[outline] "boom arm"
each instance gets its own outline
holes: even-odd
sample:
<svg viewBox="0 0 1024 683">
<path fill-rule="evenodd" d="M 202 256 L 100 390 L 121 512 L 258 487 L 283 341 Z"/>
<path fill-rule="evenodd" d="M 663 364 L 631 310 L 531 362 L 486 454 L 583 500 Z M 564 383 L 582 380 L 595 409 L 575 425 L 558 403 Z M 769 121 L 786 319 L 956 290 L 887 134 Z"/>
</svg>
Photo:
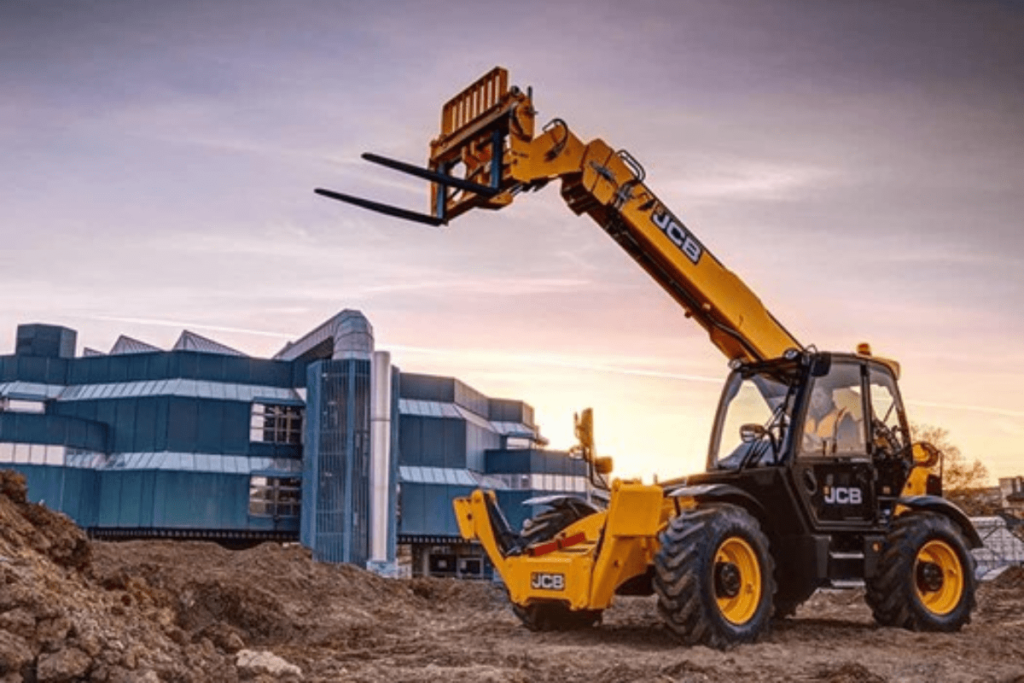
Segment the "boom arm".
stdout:
<svg viewBox="0 0 1024 683">
<path fill-rule="evenodd" d="M 657 282 L 682 306 L 685 312 L 707 330 L 713 343 L 730 359 L 763 360 L 781 356 L 788 350 L 803 347 L 770 313 L 758 298 L 736 275 L 722 265 L 646 185 L 643 168 L 627 152 L 614 150 L 599 138 L 583 143 L 560 118 L 552 121 L 535 135 L 535 114 L 530 93 L 508 85 L 507 72 L 499 66 L 443 105 L 440 136 L 431 142 L 429 166 L 423 169 L 369 154 L 363 158 L 430 180 L 432 214 L 425 215 L 320 189 L 318 193 L 392 215 L 440 225 L 474 208 L 499 209 L 511 203 L 520 192 L 542 188 L 553 179 L 561 179 L 561 195 L 573 212 L 590 216 Z"/>
</svg>

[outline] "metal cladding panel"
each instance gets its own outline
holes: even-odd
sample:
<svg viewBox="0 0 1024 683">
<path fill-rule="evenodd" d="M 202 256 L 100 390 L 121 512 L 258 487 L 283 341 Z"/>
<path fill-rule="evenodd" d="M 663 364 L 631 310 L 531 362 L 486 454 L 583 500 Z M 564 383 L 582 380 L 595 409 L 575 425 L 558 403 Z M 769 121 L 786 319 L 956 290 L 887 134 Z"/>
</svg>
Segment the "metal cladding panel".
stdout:
<svg viewBox="0 0 1024 683">
<path fill-rule="evenodd" d="M 486 473 L 529 473 L 531 469 L 531 450 L 502 450 L 489 450 L 486 454 Z"/>
<path fill-rule="evenodd" d="M 44 504 L 52 510 L 65 513 L 80 526 L 85 527 L 93 525 L 95 520 L 97 481 L 96 472 L 87 470 L 37 465 L 3 465 L 25 475 L 29 501 Z"/>
<path fill-rule="evenodd" d="M 455 401 L 455 386 L 456 380 L 452 378 L 408 373 L 402 373 L 400 398 L 445 402 L 451 403 Z"/>
<path fill-rule="evenodd" d="M 489 402 L 488 398 L 478 391 L 458 380 L 454 380 L 454 395 L 453 402 L 458 405 L 469 410 L 482 417 L 487 418 L 489 411 Z"/>
<path fill-rule="evenodd" d="M 143 472 L 117 472 L 105 473 L 101 476 L 115 477 L 120 479 L 120 495 L 117 507 L 117 521 L 116 526 L 122 528 L 134 528 L 142 526 L 143 492 Z M 153 514 L 146 515 L 151 519 Z"/>
<path fill-rule="evenodd" d="M 99 486 L 98 506 L 95 524 L 98 527 L 119 527 L 119 514 L 121 502 L 121 491 L 122 479 L 117 472 L 105 472 L 100 475 Z"/>
<path fill-rule="evenodd" d="M 444 459 L 442 467 L 461 468 L 466 467 L 467 449 L 467 430 L 475 427 L 469 423 L 453 420 L 444 420 Z"/>
<path fill-rule="evenodd" d="M 71 329 L 59 326 L 39 324 L 18 325 L 16 335 L 16 354 L 56 358 L 70 358 L 74 357 L 77 338 L 77 332 Z"/>
<path fill-rule="evenodd" d="M 112 451 L 131 452 L 135 450 L 134 443 L 136 436 L 136 417 L 137 399 L 115 401 L 115 415 Z"/>
<path fill-rule="evenodd" d="M 81 420 L 66 416 L 24 413 L 5 412 L 0 414 L 0 442 L 25 443 L 34 443 L 72 446 L 92 450 L 103 451 L 107 450 L 107 430 L 105 425 Z"/>
<path fill-rule="evenodd" d="M 498 502 L 510 525 L 514 529 L 520 529 L 524 521 L 533 515 L 533 510 L 528 506 L 523 506 L 523 502 L 543 492 L 529 491 L 497 491 Z"/>
<path fill-rule="evenodd" d="M 124 452 L 156 452 L 157 411 L 159 406 L 159 400 L 150 398 L 143 398 L 136 401 L 135 421 L 134 429 L 124 429 L 133 434 L 131 449 L 118 449 Z"/>
<path fill-rule="evenodd" d="M 12 379 L 46 384 L 51 383 L 62 384 L 65 374 L 66 361 L 62 359 L 32 356 L 19 356 L 14 356 L 15 374 Z"/>
<path fill-rule="evenodd" d="M 405 535 L 415 534 L 420 535 L 429 533 L 429 526 L 425 511 L 425 504 L 428 494 L 428 485 L 422 484 L 407 484 L 402 485 L 400 496 L 400 534 Z"/>
<path fill-rule="evenodd" d="M 307 397 L 304 472 L 302 487 L 301 541 L 313 551 L 314 560 L 330 562 L 349 562 L 364 566 L 368 557 L 370 506 L 369 438 L 370 430 L 370 361 L 358 359 L 317 361 L 307 367 Z"/>
<path fill-rule="evenodd" d="M 568 453 L 564 451 L 548 451 L 531 449 L 531 471 L 541 473 L 564 474 L 586 474 L 585 464 L 580 460 L 575 460 L 568 457 Z"/>
<path fill-rule="evenodd" d="M 534 426 L 533 408 L 529 405 L 522 401 L 502 399 L 490 399 L 489 404 L 488 419 L 499 422 L 511 422 L 524 424 L 528 426 Z"/>
</svg>

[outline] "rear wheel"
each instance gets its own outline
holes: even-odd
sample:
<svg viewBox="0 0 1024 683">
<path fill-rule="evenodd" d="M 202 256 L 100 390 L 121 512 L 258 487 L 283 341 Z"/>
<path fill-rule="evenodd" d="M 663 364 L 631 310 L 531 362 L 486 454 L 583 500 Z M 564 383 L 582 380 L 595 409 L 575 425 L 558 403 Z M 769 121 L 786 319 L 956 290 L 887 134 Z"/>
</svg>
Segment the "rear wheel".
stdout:
<svg viewBox="0 0 1024 683">
<path fill-rule="evenodd" d="M 669 628 L 686 644 L 701 644 L 722 648 L 738 643 L 753 642 L 763 633 L 770 619 L 774 592 L 773 565 L 766 538 L 755 519 L 743 509 L 733 505 L 723 504 L 688 511 L 671 520 L 668 527 L 660 536 L 661 548 L 655 559 L 654 587 L 657 594 L 659 611 Z"/>
<path fill-rule="evenodd" d="M 914 513 L 898 518 L 894 523 L 881 556 L 877 573 L 869 580 L 866 599 L 877 622 L 883 625 L 900 627 L 918 631 L 956 631 L 969 621 L 975 601 L 974 561 L 958 527 L 946 517 L 930 513 Z"/>
<path fill-rule="evenodd" d="M 559 631 L 583 629 L 592 627 L 601 621 L 602 610 L 593 610 L 571 611 L 564 603 L 556 602 L 539 602 L 525 606 L 513 605 L 513 612 L 530 631 Z"/>
</svg>

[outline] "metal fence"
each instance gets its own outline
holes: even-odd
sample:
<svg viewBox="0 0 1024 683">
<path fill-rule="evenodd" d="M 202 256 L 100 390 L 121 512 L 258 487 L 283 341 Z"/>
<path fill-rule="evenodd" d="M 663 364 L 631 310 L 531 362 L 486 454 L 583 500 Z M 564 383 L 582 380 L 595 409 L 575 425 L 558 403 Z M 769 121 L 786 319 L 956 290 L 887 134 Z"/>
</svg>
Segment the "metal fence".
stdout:
<svg viewBox="0 0 1024 683">
<path fill-rule="evenodd" d="M 1024 521 L 1008 515 L 1003 516 L 977 517 L 971 519 L 985 547 L 973 551 L 977 564 L 976 573 L 977 577 L 983 579 L 990 575 L 994 576 L 1000 570 L 1006 567 L 1016 565 L 1024 565 Z"/>
</svg>

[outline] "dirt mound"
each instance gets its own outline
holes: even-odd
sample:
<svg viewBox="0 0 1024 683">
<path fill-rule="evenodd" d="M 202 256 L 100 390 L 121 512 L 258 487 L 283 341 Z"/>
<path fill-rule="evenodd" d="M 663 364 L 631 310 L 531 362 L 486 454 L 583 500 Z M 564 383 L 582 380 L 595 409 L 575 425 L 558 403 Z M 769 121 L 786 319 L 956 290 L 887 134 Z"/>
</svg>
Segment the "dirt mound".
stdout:
<svg viewBox="0 0 1024 683">
<path fill-rule="evenodd" d="M 0 552 L 9 558 L 21 556 L 33 551 L 64 567 L 78 569 L 85 569 L 90 563 L 90 546 L 84 533 L 66 516 L 54 513 L 42 505 L 27 502 L 26 482 L 24 476 L 14 471 L 4 470 L 0 472 L 0 545 Z"/>
<path fill-rule="evenodd" d="M 992 588 L 1010 590 L 1015 590 L 1024 592 L 1024 566 L 1018 565 L 1009 567 L 1002 572 L 993 580 L 989 584 Z"/>
<path fill-rule="evenodd" d="M 503 590 L 490 583 L 431 579 L 387 580 L 348 565 L 318 565 L 302 547 L 270 544 L 235 552 L 210 543 L 159 541 L 91 544 L 67 518 L 26 502 L 23 478 L 0 472 L 0 683 L 27 681 L 260 681 L 283 680 L 416 682 L 427 680 L 564 682 L 790 680 L 847 683 L 950 680 L 1013 680 L 1024 676 L 1024 571 L 1017 567 L 981 587 L 973 622 L 960 633 L 915 633 L 876 626 L 860 590 L 820 590 L 798 609 L 795 618 L 778 621 L 760 643 L 720 652 L 701 647 L 684 648 L 662 627 L 653 598 L 620 598 L 604 615 L 601 627 L 577 632 L 531 633 L 511 615 Z"/>
</svg>

